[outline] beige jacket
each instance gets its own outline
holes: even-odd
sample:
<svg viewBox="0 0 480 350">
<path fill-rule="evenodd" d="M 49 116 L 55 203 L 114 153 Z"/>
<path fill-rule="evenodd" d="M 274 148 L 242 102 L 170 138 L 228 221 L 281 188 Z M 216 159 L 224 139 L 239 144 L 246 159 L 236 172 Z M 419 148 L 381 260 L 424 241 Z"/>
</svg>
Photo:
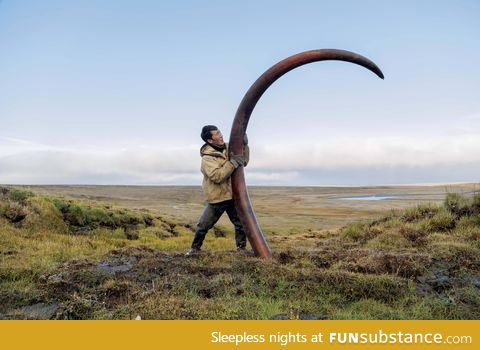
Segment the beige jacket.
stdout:
<svg viewBox="0 0 480 350">
<path fill-rule="evenodd" d="M 207 143 L 200 148 L 200 154 L 202 158 L 201 165 L 201 171 L 204 176 L 202 185 L 204 193 L 208 202 L 213 204 L 232 199 L 231 175 L 235 169 L 234 165 L 229 161 L 228 150 L 228 143 L 223 151 L 223 152 L 216 150 Z M 248 146 L 245 146 L 244 153 L 247 164 L 248 163 L 249 157 L 249 150 Z"/>
</svg>

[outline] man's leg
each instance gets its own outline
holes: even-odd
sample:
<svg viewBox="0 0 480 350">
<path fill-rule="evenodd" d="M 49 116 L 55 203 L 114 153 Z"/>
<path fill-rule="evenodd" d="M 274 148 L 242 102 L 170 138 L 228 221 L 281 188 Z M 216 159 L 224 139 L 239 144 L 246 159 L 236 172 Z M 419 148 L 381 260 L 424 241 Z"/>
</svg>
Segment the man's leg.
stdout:
<svg viewBox="0 0 480 350">
<path fill-rule="evenodd" d="M 241 223 L 235 208 L 233 200 L 231 200 L 226 210 L 230 220 L 233 224 L 235 228 L 235 239 L 237 248 L 244 249 L 246 246 L 246 236 L 245 231 L 242 224 Z"/>
<path fill-rule="evenodd" d="M 207 203 L 201 216 L 198 222 L 196 227 L 195 234 L 191 247 L 194 249 L 200 249 L 207 233 L 214 225 L 219 219 L 225 210 L 224 207 L 218 205 Z"/>
</svg>

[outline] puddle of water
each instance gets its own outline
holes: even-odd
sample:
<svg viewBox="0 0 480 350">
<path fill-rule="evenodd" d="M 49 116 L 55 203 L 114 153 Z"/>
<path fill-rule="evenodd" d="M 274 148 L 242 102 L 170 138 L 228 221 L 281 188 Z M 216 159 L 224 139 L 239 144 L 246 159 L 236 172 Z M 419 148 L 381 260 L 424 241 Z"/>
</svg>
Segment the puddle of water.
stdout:
<svg viewBox="0 0 480 350">
<path fill-rule="evenodd" d="M 399 196 L 397 195 L 373 195 L 371 196 L 363 196 L 343 197 L 338 197 L 335 199 L 344 200 L 356 200 L 369 201 L 373 201 L 386 200 L 399 198 Z"/>
</svg>

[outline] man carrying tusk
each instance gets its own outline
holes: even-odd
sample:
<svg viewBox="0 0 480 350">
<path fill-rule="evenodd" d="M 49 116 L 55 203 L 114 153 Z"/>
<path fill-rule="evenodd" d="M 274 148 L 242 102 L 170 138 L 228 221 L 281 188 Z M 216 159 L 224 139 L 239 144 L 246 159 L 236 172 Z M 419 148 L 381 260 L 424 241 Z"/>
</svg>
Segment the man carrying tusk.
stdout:
<svg viewBox="0 0 480 350">
<path fill-rule="evenodd" d="M 240 166 L 246 166 L 249 159 L 249 153 L 248 140 L 245 134 L 244 143 L 244 155 L 239 155 L 229 154 L 228 149 L 228 144 L 224 142 L 222 133 L 215 125 L 207 125 L 202 128 L 201 137 L 205 144 L 200 148 L 201 162 L 201 171 L 204 176 L 202 185 L 204 193 L 207 198 L 207 203 L 199 220 L 196 227 L 195 234 L 190 250 L 185 255 L 190 256 L 200 252 L 204 240 L 207 233 L 217 222 L 225 211 L 233 224 L 235 229 L 235 239 L 238 252 L 246 252 L 246 234 L 237 214 L 233 200 L 231 181 L 231 176 L 235 169 Z"/>
</svg>

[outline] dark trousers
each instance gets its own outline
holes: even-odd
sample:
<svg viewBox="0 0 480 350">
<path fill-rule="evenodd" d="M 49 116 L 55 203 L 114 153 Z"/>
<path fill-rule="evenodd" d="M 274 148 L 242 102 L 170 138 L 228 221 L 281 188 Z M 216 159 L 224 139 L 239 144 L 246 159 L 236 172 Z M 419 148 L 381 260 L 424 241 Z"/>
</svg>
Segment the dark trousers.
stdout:
<svg viewBox="0 0 480 350">
<path fill-rule="evenodd" d="M 226 211 L 229 218 L 235 228 L 235 239 L 237 248 L 246 248 L 246 235 L 242 225 L 238 217 L 233 200 L 228 200 L 222 202 L 213 204 L 207 203 L 196 227 L 195 234 L 192 244 L 192 248 L 200 249 L 207 233 L 217 222 L 220 218 L 222 214 Z"/>
</svg>

